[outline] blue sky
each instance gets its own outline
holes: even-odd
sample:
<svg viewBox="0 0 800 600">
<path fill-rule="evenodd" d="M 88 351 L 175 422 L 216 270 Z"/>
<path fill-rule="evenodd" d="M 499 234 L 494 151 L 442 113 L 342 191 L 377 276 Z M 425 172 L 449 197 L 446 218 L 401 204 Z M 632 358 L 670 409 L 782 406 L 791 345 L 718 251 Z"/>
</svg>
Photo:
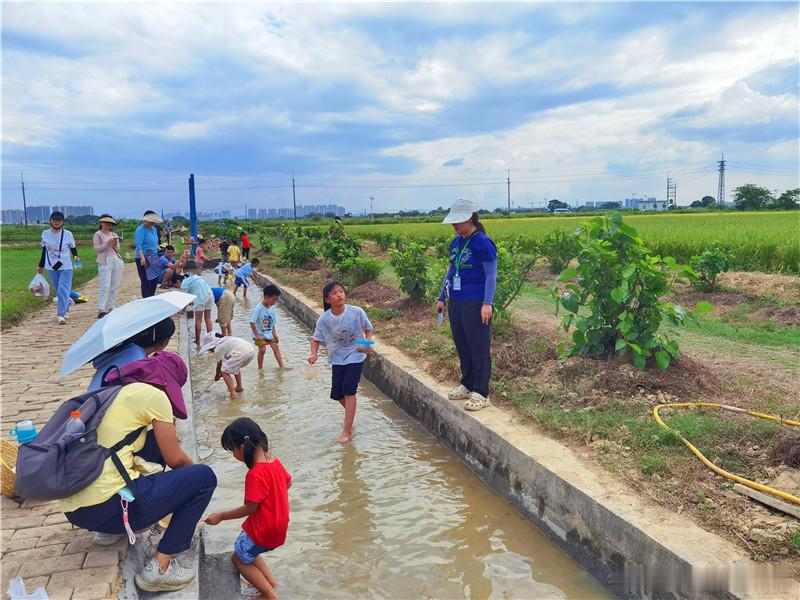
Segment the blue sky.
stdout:
<svg viewBox="0 0 800 600">
<path fill-rule="evenodd" d="M 29 204 L 92 204 L 99 210 L 132 217 L 147 209 L 184 210 L 187 203 L 186 178 L 196 173 L 199 210 L 289 207 L 293 172 L 300 204 L 338 203 L 355 212 L 366 210 L 373 195 L 376 208 L 403 209 L 447 206 L 459 196 L 470 196 L 488 209 L 506 204 L 505 178 L 510 169 L 514 204 L 536 207 L 554 196 L 566 201 L 619 200 L 632 194 L 663 197 L 668 173 L 677 181 L 680 205 L 717 191 L 716 162 L 723 151 L 728 162 L 727 189 L 749 182 L 780 190 L 798 186 L 800 29 L 797 3 L 635 3 L 485 4 L 74 4 L 5 3 L 2 8 L 3 114 L 2 139 L 3 208 L 21 207 L 20 172 L 25 174 Z"/>
</svg>

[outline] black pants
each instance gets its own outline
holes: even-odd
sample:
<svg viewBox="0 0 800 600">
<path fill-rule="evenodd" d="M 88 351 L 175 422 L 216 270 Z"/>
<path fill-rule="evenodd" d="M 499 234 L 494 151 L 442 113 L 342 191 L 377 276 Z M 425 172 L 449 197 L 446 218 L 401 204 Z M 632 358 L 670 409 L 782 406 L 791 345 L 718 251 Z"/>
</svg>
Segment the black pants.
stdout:
<svg viewBox="0 0 800 600">
<path fill-rule="evenodd" d="M 250 249 L 249 247 L 247 248 L 243 248 L 242 250 L 242 254 L 244 258 L 249 260 L 250 253 Z"/>
<path fill-rule="evenodd" d="M 489 392 L 489 383 L 491 375 L 491 325 L 483 325 L 481 318 L 482 301 L 451 301 L 448 305 L 448 311 L 453 339 L 459 356 L 462 376 L 461 384 L 468 389 L 488 398 Z"/>
<path fill-rule="evenodd" d="M 154 295 L 157 287 L 157 281 L 155 287 L 147 277 L 146 270 L 141 262 L 140 258 L 136 257 L 135 262 L 140 282 L 140 286 L 141 294 L 143 298 L 149 297 Z"/>
</svg>

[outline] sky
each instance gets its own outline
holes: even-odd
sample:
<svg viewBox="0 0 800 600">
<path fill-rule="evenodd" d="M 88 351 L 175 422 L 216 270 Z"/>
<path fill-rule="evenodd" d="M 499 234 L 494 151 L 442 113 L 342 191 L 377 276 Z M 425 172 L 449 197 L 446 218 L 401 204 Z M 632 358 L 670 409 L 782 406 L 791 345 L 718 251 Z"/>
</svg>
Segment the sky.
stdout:
<svg viewBox="0 0 800 600">
<path fill-rule="evenodd" d="M 513 206 L 538 207 L 554 197 L 571 204 L 645 196 L 666 197 L 667 176 L 676 181 L 678 205 L 717 193 L 717 163 L 724 152 L 728 201 L 734 188 L 749 182 L 780 191 L 800 186 L 800 11 L 798 3 L 373 3 L 286 4 L 122 3 L 97 4 L 8 2 L 2 4 L 2 207 L 21 208 L 20 173 L 25 174 L 27 205 L 86 204 L 118 216 L 139 216 L 146 209 L 188 211 L 188 175 L 195 174 L 198 211 L 291 207 L 294 175 L 297 204 L 340 204 L 355 213 L 374 210 L 429 210 L 467 196 L 488 210 L 507 205 L 509 189 Z"/>
</svg>

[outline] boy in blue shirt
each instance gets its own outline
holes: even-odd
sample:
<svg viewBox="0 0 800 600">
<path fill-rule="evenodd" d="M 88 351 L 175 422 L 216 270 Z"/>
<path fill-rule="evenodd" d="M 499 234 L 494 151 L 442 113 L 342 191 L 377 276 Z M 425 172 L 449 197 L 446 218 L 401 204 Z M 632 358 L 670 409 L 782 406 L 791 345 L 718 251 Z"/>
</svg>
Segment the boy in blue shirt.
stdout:
<svg viewBox="0 0 800 600">
<path fill-rule="evenodd" d="M 168 277 L 172 280 L 171 273 L 166 273 L 175 269 L 177 264 L 174 258 L 175 248 L 168 244 L 165 248 L 163 255 L 157 257 L 150 261 L 145 270 L 150 286 L 154 289 L 158 288 L 159 281 L 166 282 Z"/>
<path fill-rule="evenodd" d="M 235 277 L 233 294 L 235 296 L 240 286 L 243 288 L 243 299 L 247 300 L 248 278 L 251 278 L 255 283 L 255 276 L 256 272 L 255 268 L 260 262 L 258 258 L 253 258 L 251 262 L 243 265 L 235 271 Z"/>
<path fill-rule="evenodd" d="M 258 348 L 258 369 L 262 371 L 264 357 L 267 345 L 271 347 L 278 365 L 282 369 L 287 368 L 284 364 L 279 347 L 279 340 L 275 326 L 276 320 L 275 306 L 281 293 L 278 287 L 273 284 L 268 284 L 263 289 L 263 299 L 255 308 L 251 315 L 250 324 L 253 334 L 255 344 Z"/>
<path fill-rule="evenodd" d="M 181 290 L 187 293 L 194 294 L 196 298 L 193 303 L 194 307 L 195 325 L 195 340 L 198 350 L 200 347 L 200 333 L 203 321 L 205 321 L 207 332 L 212 332 L 213 328 L 211 316 L 212 310 L 214 303 L 214 296 L 208 283 L 200 276 L 201 270 L 201 266 L 192 260 L 188 260 L 184 266 L 184 272 L 189 275 L 184 278 L 181 284 Z"/>
</svg>

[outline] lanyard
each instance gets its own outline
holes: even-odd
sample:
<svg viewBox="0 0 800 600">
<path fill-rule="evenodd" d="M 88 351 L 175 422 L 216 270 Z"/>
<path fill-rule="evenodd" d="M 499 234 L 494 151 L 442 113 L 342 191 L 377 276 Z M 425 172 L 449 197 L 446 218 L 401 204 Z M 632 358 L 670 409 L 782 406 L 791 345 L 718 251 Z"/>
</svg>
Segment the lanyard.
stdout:
<svg viewBox="0 0 800 600">
<path fill-rule="evenodd" d="M 467 240 L 463 247 L 460 250 L 455 260 L 455 275 L 460 277 L 460 268 L 462 264 L 462 257 L 470 242 L 475 233 L 473 233 Z"/>
</svg>

